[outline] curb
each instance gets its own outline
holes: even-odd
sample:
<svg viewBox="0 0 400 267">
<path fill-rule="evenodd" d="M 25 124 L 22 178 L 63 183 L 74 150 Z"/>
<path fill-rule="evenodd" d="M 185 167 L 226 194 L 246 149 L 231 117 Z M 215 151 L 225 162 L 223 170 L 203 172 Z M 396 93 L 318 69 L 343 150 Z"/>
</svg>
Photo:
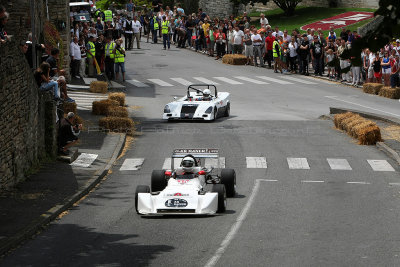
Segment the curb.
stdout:
<svg viewBox="0 0 400 267">
<path fill-rule="evenodd" d="M 29 226 L 13 237 L 8 240 L 7 244 L 0 247 L 0 257 L 6 254 L 7 252 L 21 244 L 24 241 L 31 238 L 38 232 L 46 228 L 47 223 L 48 224 L 60 215 L 60 214 L 68 209 L 75 203 L 90 192 L 106 175 L 111 168 L 117 158 L 121 153 L 124 147 L 126 140 L 126 134 L 121 134 L 118 142 L 111 158 L 103 169 L 98 170 L 88 181 L 85 188 L 81 189 L 81 191 L 77 192 L 69 198 L 62 204 L 56 206 L 50 209 L 40 216 L 42 217 L 35 221 Z"/>
<path fill-rule="evenodd" d="M 350 112 L 358 114 L 363 117 L 371 119 L 380 120 L 398 125 L 400 125 L 400 120 L 393 118 L 385 116 L 380 116 L 375 114 L 363 112 L 358 111 L 350 109 L 338 108 L 330 107 L 330 115 L 324 117 L 331 119 L 333 122 L 333 114 L 338 114 L 348 112 Z M 376 147 L 381 150 L 389 156 L 392 157 L 400 166 L 400 155 L 386 144 L 383 142 L 376 142 Z"/>
</svg>

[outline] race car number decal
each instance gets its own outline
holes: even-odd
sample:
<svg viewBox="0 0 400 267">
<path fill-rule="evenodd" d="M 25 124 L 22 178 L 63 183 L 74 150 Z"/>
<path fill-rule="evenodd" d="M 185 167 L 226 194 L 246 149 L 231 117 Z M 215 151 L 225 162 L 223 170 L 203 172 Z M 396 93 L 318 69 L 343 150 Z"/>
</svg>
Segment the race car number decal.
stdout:
<svg viewBox="0 0 400 267">
<path fill-rule="evenodd" d="M 177 181 L 177 182 L 181 184 L 185 184 L 191 180 L 187 179 L 180 179 L 175 181 Z"/>
<path fill-rule="evenodd" d="M 168 207 L 177 207 L 182 208 L 180 207 L 185 207 L 189 204 L 188 203 L 185 199 L 174 198 L 176 199 L 170 199 L 165 202 L 165 206 Z"/>
</svg>

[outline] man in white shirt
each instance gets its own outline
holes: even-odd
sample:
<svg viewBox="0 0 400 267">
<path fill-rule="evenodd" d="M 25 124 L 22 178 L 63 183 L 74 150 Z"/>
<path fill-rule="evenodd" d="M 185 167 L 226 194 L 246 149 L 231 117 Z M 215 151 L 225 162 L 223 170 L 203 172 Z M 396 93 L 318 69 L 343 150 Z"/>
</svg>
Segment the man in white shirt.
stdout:
<svg viewBox="0 0 400 267">
<path fill-rule="evenodd" d="M 283 32 L 279 30 L 279 28 L 277 25 L 275 28 L 275 31 L 271 34 L 276 38 L 280 37 L 278 36 L 283 36 Z"/>
<path fill-rule="evenodd" d="M 230 26 L 228 27 L 227 38 L 228 41 L 227 44 L 228 47 L 227 48 L 228 54 L 232 54 L 233 50 L 234 36 L 234 32 L 235 32 L 232 28 L 232 26 Z"/>
<path fill-rule="evenodd" d="M 260 22 L 261 28 L 262 28 L 266 29 L 267 25 L 269 24 L 267 18 L 265 18 L 265 16 L 262 12 L 260 15 Z"/>
<path fill-rule="evenodd" d="M 288 35 L 288 32 L 285 28 L 283 35 L 283 41 L 287 43 L 290 43 L 291 41 L 291 37 L 292 36 Z"/>
<path fill-rule="evenodd" d="M 395 46 L 392 48 L 396 51 L 396 55 L 399 56 L 400 56 L 400 39 L 397 39 L 396 42 L 396 46 Z"/>
<path fill-rule="evenodd" d="M 134 43 L 134 42 L 136 38 L 137 45 L 137 49 L 140 49 L 140 34 L 142 26 L 140 22 L 140 21 L 137 20 L 137 16 L 135 15 L 133 18 L 132 24 L 133 34 L 133 38 L 132 42 Z"/>
<path fill-rule="evenodd" d="M 242 54 L 243 50 L 243 44 L 244 32 L 241 30 L 240 30 L 238 26 L 235 26 L 234 37 L 233 50 L 233 54 Z"/>
<path fill-rule="evenodd" d="M 254 62 L 254 66 L 257 66 L 257 57 L 259 57 L 261 67 L 264 67 L 263 56 L 261 52 L 262 43 L 262 39 L 260 35 L 261 34 L 258 34 L 256 29 L 253 30 L 253 36 L 252 34 L 251 39 L 253 43 L 253 50 Z"/>
<path fill-rule="evenodd" d="M 129 50 L 132 48 L 132 44 L 133 26 L 133 22 L 131 19 L 131 17 L 128 17 L 127 20 L 124 21 L 123 28 L 125 39 L 125 50 Z"/>
<path fill-rule="evenodd" d="M 81 58 L 81 50 L 79 45 L 78 42 L 79 41 L 77 37 L 74 37 L 73 42 L 71 42 L 70 47 L 71 65 L 71 74 L 73 77 L 80 78 L 79 74 L 79 70 Z"/>
</svg>

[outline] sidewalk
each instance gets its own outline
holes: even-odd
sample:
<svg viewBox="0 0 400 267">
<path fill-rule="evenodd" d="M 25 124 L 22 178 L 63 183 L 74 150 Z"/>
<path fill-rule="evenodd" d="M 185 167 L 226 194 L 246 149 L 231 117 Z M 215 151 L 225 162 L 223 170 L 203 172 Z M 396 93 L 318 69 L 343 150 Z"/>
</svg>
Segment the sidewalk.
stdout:
<svg viewBox="0 0 400 267">
<path fill-rule="evenodd" d="M 35 173 L 29 176 L 26 181 L 22 182 L 11 192 L 4 193 L 0 194 L 0 256 L 2 256 L 10 250 L 34 235 L 85 195 L 107 174 L 116 159 L 124 147 L 126 135 L 118 133 L 107 133 L 96 131 L 83 130 L 80 135 L 80 144 L 77 146 L 79 150 L 79 154 L 85 153 L 94 155 L 97 158 L 87 167 L 81 167 L 58 161 L 46 163 Z M 91 111 L 85 111 L 79 110 L 78 114 L 81 116 L 87 126 L 97 126 L 98 116 L 91 115 Z"/>
</svg>

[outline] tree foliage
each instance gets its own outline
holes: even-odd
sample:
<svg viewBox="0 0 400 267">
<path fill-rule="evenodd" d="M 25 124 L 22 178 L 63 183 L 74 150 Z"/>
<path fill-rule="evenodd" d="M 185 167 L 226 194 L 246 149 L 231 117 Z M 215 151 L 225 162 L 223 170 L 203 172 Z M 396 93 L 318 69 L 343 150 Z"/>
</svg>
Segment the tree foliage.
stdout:
<svg viewBox="0 0 400 267">
<path fill-rule="evenodd" d="M 273 0 L 273 1 L 277 6 L 283 10 L 286 16 L 290 16 L 294 15 L 295 11 L 295 9 L 297 6 L 302 0 Z"/>
</svg>

